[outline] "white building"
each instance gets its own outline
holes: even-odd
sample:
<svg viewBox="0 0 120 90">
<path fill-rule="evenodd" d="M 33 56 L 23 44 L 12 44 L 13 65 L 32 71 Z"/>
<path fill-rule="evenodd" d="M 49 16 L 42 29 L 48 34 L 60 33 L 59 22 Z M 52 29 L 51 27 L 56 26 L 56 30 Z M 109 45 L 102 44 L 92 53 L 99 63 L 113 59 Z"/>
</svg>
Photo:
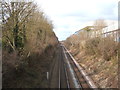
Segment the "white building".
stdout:
<svg viewBox="0 0 120 90">
<path fill-rule="evenodd" d="M 110 25 L 102 29 L 102 35 L 105 37 L 109 35 L 113 36 L 115 39 L 115 41 L 119 41 L 120 43 L 120 29 L 118 29 L 118 23 L 117 23 Z"/>
</svg>

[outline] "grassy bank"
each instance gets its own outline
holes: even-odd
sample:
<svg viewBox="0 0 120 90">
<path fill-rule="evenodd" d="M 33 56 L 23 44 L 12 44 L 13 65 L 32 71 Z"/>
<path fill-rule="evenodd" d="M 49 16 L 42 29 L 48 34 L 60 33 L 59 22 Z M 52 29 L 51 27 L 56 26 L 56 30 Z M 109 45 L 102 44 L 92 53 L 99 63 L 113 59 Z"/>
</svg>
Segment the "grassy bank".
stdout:
<svg viewBox="0 0 120 90">
<path fill-rule="evenodd" d="M 87 41 L 81 42 L 78 44 L 74 44 L 73 46 L 69 45 L 66 44 L 68 43 L 65 43 L 66 47 L 68 47 L 68 48 L 79 64 L 85 68 L 88 74 L 94 81 L 97 85 L 98 87 L 103 88 L 117 88 L 118 86 L 118 42 L 115 42 L 113 38 L 111 37 L 108 37 L 104 38 L 96 38 L 88 39 Z"/>
</svg>

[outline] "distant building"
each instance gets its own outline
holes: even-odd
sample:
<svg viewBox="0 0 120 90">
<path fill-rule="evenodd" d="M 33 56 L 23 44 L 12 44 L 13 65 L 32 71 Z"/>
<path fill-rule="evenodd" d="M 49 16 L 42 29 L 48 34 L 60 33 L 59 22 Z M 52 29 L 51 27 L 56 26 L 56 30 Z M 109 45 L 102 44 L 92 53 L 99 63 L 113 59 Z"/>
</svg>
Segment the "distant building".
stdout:
<svg viewBox="0 0 120 90">
<path fill-rule="evenodd" d="M 91 38 L 96 37 L 100 35 L 103 35 L 101 36 L 105 37 L 109 35 L 110 37 L 110 35 L 114 37 L 116 39 L 114 40 L 120 42 L 120 29 L 118 29 L 118 23 L 114 23 L 114 24 L 107 26 L 102 27 L 94 26 L 87 26 L 83 28 L 76 32 L 74 33 L 79 35 L 80 32 L 87 32 L 86 35 L 87 37 Z M 103 28 L 101 30 L 98 28 Z"/>
<path fill-rule="evenodd" d="M 116 39 L 114 40 L 120 42 L 120 29 L 118 27 L 118 23 L 114 23 L 116 24 L 113 24 L 109 26 L 102 29 L 102 34 L 104 37 L 109 36 L 110 36 L 110 35 Z"/>
</svg>

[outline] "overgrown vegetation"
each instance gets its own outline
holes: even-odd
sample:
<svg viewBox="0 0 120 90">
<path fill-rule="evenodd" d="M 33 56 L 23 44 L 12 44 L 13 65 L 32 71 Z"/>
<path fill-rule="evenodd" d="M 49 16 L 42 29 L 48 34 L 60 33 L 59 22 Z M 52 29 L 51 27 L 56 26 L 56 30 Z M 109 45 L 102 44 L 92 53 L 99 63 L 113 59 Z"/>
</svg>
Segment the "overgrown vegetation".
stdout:
<svg viewBox="0 0 120 90">
<path fill-rule="evenodd" d="M 67 39 L 64 43 L 65 45 L 76 59 L 80 65 L 82 65 L 86 70 L 89 75 L 90 76 L 92 77 L 94 81 L 98 86 L 98 87 L 103 88 L 117 88 L 118 86 L 118 55 L 118 51 L 119 47 L 118 42 L 115 41 L 114 35 L 107 35 L 105 38 L 104 36 L 100 34 L 101 33 L 100 29 L 96 30 L 96 29 L 93 31 L 80 31 L 76 34 L 74 34 L 68 38 Z M 104 21 L 99 21 L 101 22 L 97 24 L 98 26 L 102 24 L 99 24 Z M 96 33 L 97 30 L 99 33 Z M 89 37 L 88 35 L 89 32 Z M 92 34 L 93 33 L 95 34 Z M 94 35 L 96 36 L 93 36 Z"/>
<path fill-rule="evenodd" d="M 117 52 L 118 48 L 117 45 L 118 43 L 114 41 L 114 39 L 109 36 L 107 37 L 104 38 L 104 39 L 97 37 L 99 38 L 94 38 L 87 41 L 86 42 L 84 47 L 85 51 L 85 53 L 91 55 L 95 55 L 99 57 L 99 56 L 103 56 L 103 59 L 108 60 L 112 59 L 111 58 L 111 57 L 116 56 L 118 51 Z"/>
<path fill-rule="evenodd" d="M 49 70 L 51 60 L 53 59 L 52 57 L 54 53 L 56 45 L 57 45 L 58 41 L 56 36 L 53 31 L 53 26 L 52 22 L 48 19 L 43 11 L 39 9 L 38 8 L 36 4 L 32 2 L 3 2 L 2 5 L 2 17 L 3 21 L 2 25 L 2 29 L 3 35 L 2 33 L 2 38 L 3 60 L 2 59 L 3 65 L 3 88 L 7 88 L 11 87 L 15 88 L 16 87 L 29 88 L 29 87 L 33 88 L 38 87 L 47 87 L 46 79 L 46 71 Z"/>
</svg>

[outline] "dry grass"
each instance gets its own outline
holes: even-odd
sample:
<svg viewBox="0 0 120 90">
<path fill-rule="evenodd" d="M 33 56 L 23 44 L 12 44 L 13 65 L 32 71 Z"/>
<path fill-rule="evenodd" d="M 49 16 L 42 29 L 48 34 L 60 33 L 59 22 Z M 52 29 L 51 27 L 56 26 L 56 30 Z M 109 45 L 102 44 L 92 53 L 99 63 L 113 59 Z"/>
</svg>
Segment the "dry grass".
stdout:
<svg viewBox="0 0 120 90">
<path fill-rule="evenodd" d="M 84 42 L 81 42 L 78 47 L 76 44 L 77 47 L 72 47 L 69 49 L 76 59 L 79 64 L 80 62 L 80 66 L 81 65 L 85 68 L 89 75 L 90 76 L 92 77 L 94 81 L 98 86 L 98 87 L 103 88 L 114 88 L 118 87 L 118 71 L 117 73 L 118 69 L 118 48 L 119 50 L 118 46 L 119 46 L 117 42 L 114 41 L 112 37 L 108 37 L 104 38 L 93 38 L 88 40 Z"/>
</svg>

